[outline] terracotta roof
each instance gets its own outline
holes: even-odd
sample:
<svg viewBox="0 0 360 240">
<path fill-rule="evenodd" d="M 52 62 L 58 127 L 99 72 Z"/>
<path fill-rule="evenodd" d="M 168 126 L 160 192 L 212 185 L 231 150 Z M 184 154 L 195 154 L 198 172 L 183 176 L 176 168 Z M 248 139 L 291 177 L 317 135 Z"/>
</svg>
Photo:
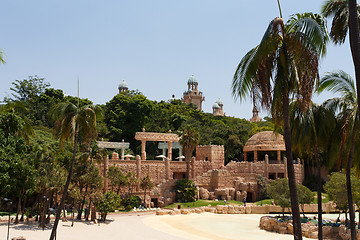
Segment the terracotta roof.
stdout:
<svg viewBox="0 0 360 240">
<path fill-rule="evenodd" d="M 274 132 L 272 131 L 264 131 L 258 133 L 254 135 L 249 139 L 245 145 L 243 150 L 244 152 L 257 151 L 275 151 L 279 150 L 281 151 L 285 151 L 285 145 L 284 140 L 282 135 Z"/>
</svg>

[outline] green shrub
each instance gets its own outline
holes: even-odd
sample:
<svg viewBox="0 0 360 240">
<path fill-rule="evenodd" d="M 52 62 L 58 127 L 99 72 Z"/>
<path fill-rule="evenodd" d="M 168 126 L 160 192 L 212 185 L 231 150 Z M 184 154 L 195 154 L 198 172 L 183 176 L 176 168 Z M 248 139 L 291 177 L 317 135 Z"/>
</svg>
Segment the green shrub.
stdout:
<svg viewBox="0 0 360 240">
<path fill-rule="evenodd" d="M 139 206 L 141 203 L 141 198 L 137 196 L 129 196 L 131 197 L 124 198 L 122 202 L 122 204 L 126 210 L 129 210 L 135 207 L 139 207 Z"/>
<path fill-rule="evenodd" d="M 96 205 L 96 206 L 99 212 L 100 210 L 101 216 L 101 220 L 104 221 L 106 220 L 106 217 L 108 213 L 114 211 L 120 204 L 120 197 L 115 193 L 111 191 L 105 194 L 99 199 L 97 200 Z"/>
<path fill-rule="evenodd" d="M 181 179 L 177 181 L 175 185 L 175 192 L 176 194 L 175 201 L 180 202 L 194 202 L 196 198 L 197 190 L 196 186 L 192 180 L 182 179 Z"/>
</svg>

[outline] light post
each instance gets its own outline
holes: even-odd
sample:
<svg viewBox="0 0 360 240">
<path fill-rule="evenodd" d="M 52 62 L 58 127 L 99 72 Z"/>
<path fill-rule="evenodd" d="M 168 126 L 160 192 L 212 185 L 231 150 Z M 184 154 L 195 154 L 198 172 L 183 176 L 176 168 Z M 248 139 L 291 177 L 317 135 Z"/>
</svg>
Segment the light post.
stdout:
<svg viewBox="0 0 360 240">
<path fill-rule="evenodd" d="M 9 215 L 8 222 L 8 227 L 7 236 L 7 240 L 9 240 L 9 236 L 10 222 L 10 218 L 11 214 L 10 211 L 10 207 L 12 203 L 12 201 L 10 199 L 6 198 L 3 199 L 6 204 Z"/>
</svg>

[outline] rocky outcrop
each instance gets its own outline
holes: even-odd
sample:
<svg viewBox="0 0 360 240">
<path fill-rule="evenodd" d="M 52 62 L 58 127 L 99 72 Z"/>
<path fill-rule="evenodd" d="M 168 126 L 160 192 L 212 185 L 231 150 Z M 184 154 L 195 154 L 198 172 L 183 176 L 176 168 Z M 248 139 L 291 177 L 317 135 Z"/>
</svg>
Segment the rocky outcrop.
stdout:
<svg viewBox="0 0 360 240">
<path fill-rule="evenodd" d="M 282 221 L 281 219 L 274 217 L 265 216 L 261 217 L 259 225 L 261 229 L 268 231 L 275 232 L 283 234 L 293 234 L 293 229 L 292 220 Z M 344 225 L 340 225 L 339 227 L 323 226 L 323 239 L 344 240 L 351 240 L 351 233 L 349 229 Z M 302 223 L 302 235 L 307 238 L 316 239 L 318 238 L 318 227 L 312 224 L 306 223 Z M 360 230 L 357 230 L 357 239 L 360 240 Z"/>
</svg>

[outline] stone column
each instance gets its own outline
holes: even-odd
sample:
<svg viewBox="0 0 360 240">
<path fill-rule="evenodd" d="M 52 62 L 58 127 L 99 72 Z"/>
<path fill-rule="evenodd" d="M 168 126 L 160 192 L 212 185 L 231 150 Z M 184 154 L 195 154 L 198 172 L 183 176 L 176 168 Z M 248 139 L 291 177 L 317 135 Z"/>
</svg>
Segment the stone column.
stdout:
<svg viewBox="0 0 360 240">
<path fill-rule="evenodd" d="M 268 177 L 268 167 L 269 161 L 269 157 L 266 153 L 265 157 L 264 170 L 264 174 L 267 179 Z"/>
<path fill-rule="evenodd" d="M 136 177 L 139 179 L 141 179 L 142 175 L 141 177 L 141 159 L 139 155 L 136 155 Z"/>
<path fill-rule="evenodd" d="M 107 192 L 108 187 L 108 183 L 107 174 L 109 162 L 109 158 L 107 155 L 106 158 L 104 160 L 104 166 L 103 170 L 104 180 L 104 193 Z"/>
<path fill-rule="evenodd" d="M 170 179 L 170 162 L 169 158 L 165 158 L 165 179 L 168 180 Z"/>
<path fill-rule="evenodd" d="M 257 162 L 258 158 L 258 155 L 256 150 L 254 150 L 254 162 Z"/>
<path fill-rule="evenodd" d="M 281 164 L 281 152 L 279 149 L 277 152 L 277 163 L 280 164 Z"/>
<path fill-rule="evenodd" d="M 191 160 L 191 178 L 194 179 L 195 177 L 195 157 L 192 157 Z"/>
<path fill-rule="evenodd" d="M 246 163 L 247 159 L 247 152 L 244 152 L 244 160 Z"/>
<path fill-rule="evenodd" d="M 168 142 L 168 157 L 171 162 L 172 159 L 172 142 Z"/>
<path fill-rule="evenodd" d="M 141 142 L 142 146 L 141 144 L 141 158 L 142 160 L 146 160 L 146 142 L 147 141 L 143 140 Z"/>
</svg>

